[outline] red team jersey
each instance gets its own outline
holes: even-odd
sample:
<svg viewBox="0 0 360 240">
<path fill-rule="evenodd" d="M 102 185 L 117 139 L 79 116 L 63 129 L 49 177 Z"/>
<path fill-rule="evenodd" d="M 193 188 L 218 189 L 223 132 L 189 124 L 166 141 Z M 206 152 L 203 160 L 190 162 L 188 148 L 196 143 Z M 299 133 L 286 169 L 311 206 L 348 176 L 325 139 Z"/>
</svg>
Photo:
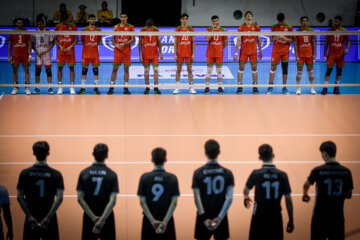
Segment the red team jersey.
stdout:
<svg viewBox="0 0 360 240">
<path fill-rule="evenodd" d="M 20 34 L 16 34 L 14 35 L 9 35 L 9 41 L 12 41 L 12 56 L 15 57 L 24 56 L 28 57 L 29 53 L 28 50 L 28 46 L 29 48 L 28 42 L 31 41 L 31 36 L 29 35 Z M 14 31 L 16 31 L 15 29 Z"/>
<path fill-rule="evenodd" d="M 208 46 L 206 56 L 209 58 L 223 58 L 223 53 L 225 44 L 226 36 L 212 36 L 208 44 Z M 225 29 L 220 27 L 220 28 L 216 30 L 212 27 L 208 27 L 207 30 L 207 32 L 223 32 L 227 31 Z"/>
<path fill-rule="evenodd" d="M 298 57 L 301 58 L 308 58 L 313 56 L 313 50 L 312 43 L 315 37 L 316 36 L 310 35 L 303 35 L 301 36 L 295 36 L 296 42 L 298 49 Z M 315 31 L 311 28 L 309 26 L 307 29 L 302 31 L 300 28 L 297 30 L 295 31 L 300 32 L 304 32 L 308 31 L 312 32 Z"/>
<path fill-rule="evenodd" d="M 177 55 L 180 57 L 191 57 L 193 53 L 192 50 L 192 40 L 196 37 L 192 36 L 176 36 L 177 42 Z M 182 28 L 182 26 L 180 26 L 174 30 L 176 31 L 174 32 L 194 32 L 194 29 L 190 26 L 189 26 L 186 28 Z"/>
<path fill-rule="evenodd" d="M 257 37 L 255 36 L 241 36 L 241 53 L 239 54 L 246 54 L 248 55 L 257 54 Z M 260 26 L 255 23 L 250 24 L 252 25 L 248 25 L 245 23 L 239 27 L 238 32 L 260 32 Z"/>
<path fill-rule="evenodd" d="M 140 36 L 140 37 L 143 41 L 142 50 L 142 54 L 144 59 L 152 59 L 159 56 L 158 47 L 158 40 L 157 42 L 158 36 Z M 150 31 L 159 32 L 158 28 L 153 26 L 154 27 L 149 28 L 145 27 L 140 30 L 141 32 L 145 32 Z"/>
<path fill-rule="evenodd" d="M 127 36 L 121 35 L 120 36 L 116 36 L 115 40 L 116 44 L 120 44 L 125 43 L 131 40 L 131 36 Z M 115 31 L 135 31 L 134 26 L 130 24 L 126 24 L 125 26 L 121 26 L 119 23 Z M 131 52 L 131 47 L 130 45 L 126 45 L 125 47 L 120 50 L 116 48 L 115 47 L 115 51 L 118 51 L 124 54 L 130 54 Z"/>
<path fill-rule="evenodd" d="M 57 37 L 60 45 L 65 48 L 69 47 L 75 40 L 77 37 L 77 35 L 58 35 Z M 71 23 L 70 22 L 67 26 L 63 23 L 56 25 L 55 30 L 56 31 L 77 31 L 77 26 Z M 67 54 L 75 54 L 74 48 L 72 48 Z M 58 54 L 65 54 L 59 49 Z"/>
<path fill-rule="evenodd" d="M 85 35 L 80 37 L 83 44 L 83 51 L 82 58 L 94 58 L 99 57 L 98 44 L 102 37 L 99 35 Z M 95 27 L 92 29 L 91 30 L 89 26 L 86 27 L 81 30 L 84 31 L 95 31 L 93 32 L 101 31 L 99 28 Z"/>
<path fill-rule="evenodd" d="M 328 40 L 329 44 L 329 51 L 328 56 L 335 57 L 339 57 L 344 55 L 344 52 L 345 42 L 349 42 L 349 36 L 347 35 L 342 35 L 338 34 L 340 35 L 330 35 L 326 36 L 326 40 Z M 345 28 L 341 27 L 339 29 L 333 28 L 329 29 L 328 31 L 344 32 L 347 31 Z"/>
<path fill-rule="evenodd" d="M 281 40 L 276 40 L 274 43 L 273 48 L 273 52 L 280 53 L 288 53 L 289 51 L 290 42 L 289 44 L 288 42 Z M 280 31 L 291 32 L 293 31 L 293 27 L 287 24 L 283 25 L 276 24 L 272 26 L 271 31 Z M 285 36 L 288 38 L 291 36 Z"/>
</svg>

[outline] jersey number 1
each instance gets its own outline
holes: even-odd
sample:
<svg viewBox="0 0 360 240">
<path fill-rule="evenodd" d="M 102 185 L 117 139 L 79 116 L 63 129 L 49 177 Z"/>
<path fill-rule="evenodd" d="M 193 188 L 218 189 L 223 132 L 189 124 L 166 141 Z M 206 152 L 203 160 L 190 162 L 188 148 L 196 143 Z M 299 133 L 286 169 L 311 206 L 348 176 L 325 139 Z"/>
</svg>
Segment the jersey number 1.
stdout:
<svg viewBox="0 0 360 240">
<path fill-rule="evenodd" d="M 45 183 L 44 185 L 45 181 L 43 180 L 39 180 L 35 183 L 38 187 L 39 185 L 39 192 L 40 198 L 43 198 L 44 196 L 44 187 Z"/>
</svg>

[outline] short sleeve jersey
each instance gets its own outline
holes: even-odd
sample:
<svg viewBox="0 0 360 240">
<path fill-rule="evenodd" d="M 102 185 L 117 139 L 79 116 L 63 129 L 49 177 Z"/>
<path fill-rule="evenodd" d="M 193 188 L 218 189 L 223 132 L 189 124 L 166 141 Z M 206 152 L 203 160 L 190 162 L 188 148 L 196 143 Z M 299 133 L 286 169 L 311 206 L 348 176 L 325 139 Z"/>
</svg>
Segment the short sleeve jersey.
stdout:
<svg viewBox="0 0 360 240">
<path fill-rule="evenodd" d="M 35 46 L 38 51 L 44 51 L 49 48 L 54 39 L 54 35 L 45 34 L 43 35 L 33 35 L 31 36 L 31 40 L 34 44 L 35 42 Z M 37 32 L 39 32 L 43 31 L 47 33 L 49 33 L 50 30 L 46 28 L 44 30 L 36 29 Z"/>
<path fill-rule="evenodd" d="M 234 179 L 233 175 L 231 171 L 223 167 L 216 162 L 210 162 L 194 171 L 193 177 L 192 188 L 200 190 L 200 195 L 201 199 L 205 212 L 206 216 L 209 218 L 213 218 L 217 217 L 220 212 L 223 205 L 226 199 L 226 191 L 229 186 L 234 186 Z"/>
<path fill-rule="evenodd" d="M 327 31 L 332 31 L 339 32 L 339 34 L 333 35 L 328 35 L 326 36 L 326 40 L 328 40 L 329 44 L 329 51 L 328 55 L 331 56 L 336 57 L 345 55 L 344 54 L 344 52 L 345 42 L 349 42 L 349 36 L 347 35 L 341 35 L 340 36 L 341 32 L 345 32 L 348 30 L 342 27 L 338 29 L 334 28 L 331 28 Z"/>
<path fill-rule="evenodd" d="M 93 163 L 91 166 L 85 169 L 80 173 L 77 185 L 77 192 L 84 192 L 84 200 L 88 205 L 95 215 L 100 216 L 103 212 L 105 208 L 109 201 L 111 193 L 119 193 L 118 180 L 116 173 L 109 168 L 103 163 Z"/>
<path fill-rule="evenodd" d="M 291 190 L 288 178 L 286 173 L 277 169 L 276 169 L 275 165 L 265 165 L 260 169 L 254 170 L 249 177 L 246 183 L 246 187 L 251 190 L 255 185 L 255 195 L 254 214 L 262 214 L 272 212 L 277 212 L 281 211 L 281 199 L 283 195 L 290 194 Z"/>
<path fill-rule="evenodd" d="M 143 174 L 140 179 L 137 195 L 146 198 L 146 202 L 148 206 L 150 211 L 155 219 L 163 219 L 165 216 L 170 205 L 172 198 L 180 195 L 179 190 L 177 177 L 174 175 L 165 171 L 164 169 L 154 169 L 154 171 Z"/>
<path fill-rule="evenodd" d="M 314 168 L 311 173 L 307 180 L 312 186 L 316 181 L 316 198 L 314 210 L 313 217 L 320 217 L 333 216 L 340 219 L 344 217 L 343 212 L 344 199 L 347 194 L 352 191 L 353 187 L 353 182 L 350 170 L 336 162 L 330 162 L 321 166 Z"/>
<path fill-rule="evenodd" d="M 157 43 L 158 36 L 140 36 L 143 42 L 142 49 L 143 53 L 142 53 L 144 58 L 147 59 L 151 59 L 159 56 L 158 47 L 158 41 Z M 155 32 L 159 32 L 159 30 L 158 28 L 153 26 L 149 28 L 145 27 L 140 30 L 142 32 L 151 32 L 151 31 Z"/>
<path fill-rule="evenodd" d="M 308 58 L 313 56 L 313 52 L 312 43 L 315 37 L 316 36 L 310 35 L 302 35 L 300 36 L 295 36 L 296 43 L 298 48 L 298 56 L 302 58 Z M 299 32 L 311 32 L 315 31 L 311 28 L 309 27 L 308 26 L 306 30 L 301 30 L 300 28 L 295 31 Z"/>
<path fill-rule="evenodd" d="M 273 48 L 273 52 L 280 53 L 285 53 L 289 52 L 290 43 L 286 42 L 288 41 L 281 40 L 279 39 L 274 42 Z M 271 31 L 278 31 L 291 32 L 293 31 L 293 27 L 287 24 L 284 25 L 276 24 L 272 26 Z M 291 36 L 287 36 L 285 37 L 289 37 Z"/>
<path fill-rule="evenodd" d="M 241 36 L 241 54 L 245 54 L 249 55 L 256 54 L 257 52 L 257 37 L 255 36 Z M 260 32 L 260 28 L 258 24 L 257 23 L 253 23 L 250 25 L 248 25 L 245 23 L 239 27 L 238 32 Z"/>
<path fill-rule="evenodd" d="M 177 55 L 181 57 L 191 57 L 193 53 L 192 50 L 192 41 L 193 41 L 195 37 L 193 36 L 176 36 L 177 42 Z M 175 32 L 193 32 L 196 30 L 190 26 L 184 28 L 181 26 L 180 26 L 175 29 Z"/>
<path fill-rule="evenodd" d="M 226 36 L 212 36 L 208 44 L 207 53 L 207 57 L 212 57 L 210 58 L 219 57 L 223 58 L 223 53 L 225 44 Z M 207 32 L 226 32 L 226 30 L 224 28 L 220 27 L 219 29 L 215 29 L 212 27 L 208 27 L 207 30 Z"/>
<path fill-rule="evenodd" d="M 131 32 L 135 31 L 134 26 L 130 24 L 127 24 L 123 26 L 120 25 L 122 24 L 118 24 L 116 30 L 114 31 L 127 31 Z M 132 36 L 119 35 L 117 37 L 116 35 L 115 42 L 118 44 L 126 43 L 126 42 L 130 41 L 131 37 Z M 131 47 L 130 45 L 126 45 L 123 49 L 119 50 L 120 49 L 114 48 L 125 54 L 130 54 L 131 52 Z"/>
<path fill-rule="evenodd" d="M 2 206 L 5 204 L 10 204 L 9 196 L 8 191 L 6 188 L 6 187 L 0 185 L 0 214 L 1 212 Z M 2 232 L 2 226 L 1 217 L 0 220 L 0 232 Z"/>
<path fill-rule="evenodd" d="M 79 36 L 75 35 L 58 35 L 57 38 L 60 45 L 65 48 L 69 47 L 70 45 L 74 43 L 75 39 Z M 55 26 L 55 31 L 77 31 L 77 26 L 71 23 L 70 23 L 66 25 L 63 23 L 62 23 Z M 66 54 L 75 54 L 74 48 L 73 48 Z M 61 53 L 60 49 L 58 52 Z"/>
<path fill-rule="evenodd" d="M 25 196 L 25 202 L 27 203 L 30 213 L 36 217 L 40 218 L 45 216 L 49 211 L 54 201 L 54 199 L 58 190 L 64 190 L 63 178 L 60 172 L 50 167 L 46 164 L 35 164 L 31 167 L 23 170 L 20 175 L 18 182 L 17 189 L 23 191 Z"/>
<path fill-rule="evenodd" d="M 11 34 L 13 35 L 9 35 L 9 41 L 11 41 L 13 45 L 12 46 L 12 56 L 15 57 L 22 56 L 26 56 L 29 54 L 28 51 L 28 46 L 29 48 L 28 42 L 31 41 L 31 37 L 30 35 L 20 34 Z M 18 30 L 13 30 L 16 31 Z"/>
<path fill-rule="evenodd" d="M 99 35 L 84 35 L 80 37 L 83 44 L 83 52 L 82 57 L 85 58 L 94 58 L 99 56 L 98 43 L 101 39 L 102 37 Z M 90 31 L 94 32 L 101 31 L 99 28 L 95 27 L 92 30 L 89 26 L 82 28 L 82 31 Z"/>
</svg>

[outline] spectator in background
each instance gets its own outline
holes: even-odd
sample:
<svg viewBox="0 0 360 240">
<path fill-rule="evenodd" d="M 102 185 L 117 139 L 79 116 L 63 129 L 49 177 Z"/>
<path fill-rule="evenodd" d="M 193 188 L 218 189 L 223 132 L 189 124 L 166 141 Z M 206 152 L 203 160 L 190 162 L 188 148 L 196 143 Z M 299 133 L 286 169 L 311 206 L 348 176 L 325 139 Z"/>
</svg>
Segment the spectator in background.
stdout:
<svg viewBox="0 0 360 240">
<path fill-rule="evenodd" d="M 106 1 L 103 1 L 102 4 L 102 9 L 98 11 L 97 16 L 98 20 L 100 24 L 100 25 L 105 26 L 109 26 L 110 24 L 111 19 L 113 18 L 113 14 L 111 10 L 107 9 L 108 5 Z"/>
<path fill-rule="evenodd" d="M 66 5 L 65 3 L 61 3 L 60 6 L 60 10 L 56 11 L 54 15 L 54 20 L 58 22 L 61 22 L 61 14 L 65 12 L 68 14 L 68 19 L 66 19 L 70 22 L 73 21 L 73 17 L 72 13 L 68 10 L 66 10 Z"/>
<path fill-rule="evenodd" d="M 85 10 L 87 7 L 83 4 L 79 6 L 80 11 L 78 13 L 77 11 L 76 17 L 76 21 L 77 25 L 87 26 L 85 25 L 87 25 L 88 15 L 89 15 Z"/>
</svg>

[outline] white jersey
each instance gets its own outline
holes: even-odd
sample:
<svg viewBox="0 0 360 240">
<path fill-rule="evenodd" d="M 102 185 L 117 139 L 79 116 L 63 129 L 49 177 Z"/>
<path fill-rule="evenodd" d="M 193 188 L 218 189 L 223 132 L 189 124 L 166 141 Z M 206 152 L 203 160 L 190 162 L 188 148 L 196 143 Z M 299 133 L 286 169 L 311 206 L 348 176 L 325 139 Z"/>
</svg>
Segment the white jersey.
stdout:
<svg viewBox="0 0 360 240">
<path fill-rule="evenodd" d="M 35 43 L 35 48 L 36 48 L 38 52 L 42 52 L 49 48 L 51 44 L 54 40 L 54 35 L 46 34 L 42 35 L 32 35 L 31 40 L 31 41 Z M 35 56 L 36 60 L 36 65 L 40 65 L 40 67 L 43 63 L 46 66 L 51 66 L 51 56 L 50 51 L 40 57 L 40 56 L 37 55 Z M 36 29 L 36 31 L 50 31 L 49 29 L 45 28 L 44 30 Z"/>
</svg>

